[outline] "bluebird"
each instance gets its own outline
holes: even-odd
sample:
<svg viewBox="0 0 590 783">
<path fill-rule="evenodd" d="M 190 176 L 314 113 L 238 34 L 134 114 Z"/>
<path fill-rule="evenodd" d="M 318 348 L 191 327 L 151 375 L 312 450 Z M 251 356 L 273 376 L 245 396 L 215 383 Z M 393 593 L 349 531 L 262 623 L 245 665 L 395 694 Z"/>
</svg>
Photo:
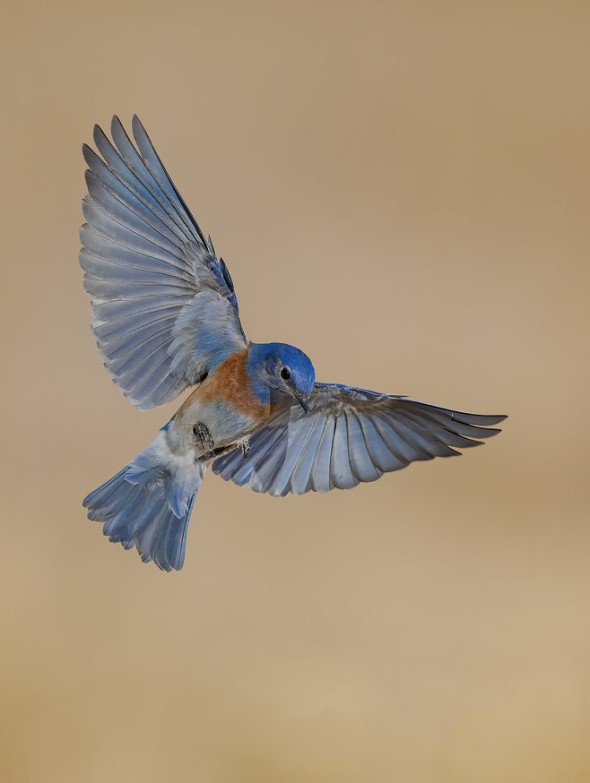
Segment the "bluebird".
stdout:
<svg viewBox="0 0 590 783">
<path fill-rule="evenodd" d="M 136 547 L 143 561 L 167 571 L 183 567 L 189 519 L 207 468 L 225 480 L 276 496 L 352 488 L 362 482 L 372 482 L 415 461 L 455 455 L 500 431 L 493 428 L 506 416 L 465 413 L 399 396 L 338 384 L 316 382 L 313 362 L 299 348 L 276 342 L 258 344 L 247 340 L 240 321 L 237 298 L 229 270 L 197 223 L 168 174 L 137 115 L 132 118 L 133 143 L 116 115 L 111 124 L 111 141 L 98 125 L 93 129 L 97 153 L 84 144 L 88 193 L 84 199 L 80 258 L 86 289 L 92 297 L 93 332 L 105 365 L 114 382 L 135 406 L 143 411 L 168 402 L 190 387 L 190 394 L 145 450 L 83 500 L 90 520 L 102 521 L 104 535 L 128 549 Z"/>
</svg>

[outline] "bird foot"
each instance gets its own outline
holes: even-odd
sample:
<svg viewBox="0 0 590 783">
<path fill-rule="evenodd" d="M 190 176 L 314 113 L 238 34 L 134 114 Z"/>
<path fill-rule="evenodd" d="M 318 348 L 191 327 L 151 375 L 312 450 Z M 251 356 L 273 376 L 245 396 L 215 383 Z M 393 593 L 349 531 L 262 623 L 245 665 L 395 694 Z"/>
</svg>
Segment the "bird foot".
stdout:
<svg viewBox="0 0 590 783">
<path fill-rule="evenodd" d="M 211 453 L 214 449 L 214 442 L 209 430 L 203 422 L 198 422 L 193 428 L 193 432 L 200 445 L 207 448 Z"/>
<path fill-rule="evenodd" d="M 241 449 L 244 460 L 248 456 L 250 448 L 249 443 L 249 441 L 246 437 L 244 440 L 240 441 L 239 445 Z"/>
</svg>

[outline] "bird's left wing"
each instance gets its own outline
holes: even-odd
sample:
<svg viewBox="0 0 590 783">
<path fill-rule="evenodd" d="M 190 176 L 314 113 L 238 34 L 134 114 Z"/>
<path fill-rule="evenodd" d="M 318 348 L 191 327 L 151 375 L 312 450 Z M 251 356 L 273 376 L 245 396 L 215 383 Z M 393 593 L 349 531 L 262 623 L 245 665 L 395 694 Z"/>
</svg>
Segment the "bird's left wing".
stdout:
<svg viewBox="0 0 590 783">
<path fill-rule="evenodd" d="M 231 277 L 222 259 L 217 259 L 211 240 L 207 240 L 168 175 L 139 119 L 135 116 L 132 124 L 135 146 L 131 141 L 118 118 L 114 116 L 111 127 L 112 143 L 97 125 L 94 131 L 94 140 L 101 157 L 85 144 L 83 150 L 88 167 L 86 174 L 88 193 L 82 204 L 87 223 L 82 226 L 80 262 L 85 272 L 85 288 L 92 295 L 93 329 L 103 360 L 114 381 L 133 404 L 144 410 L 170 401 L 188 386 L 198 383 L 228 356 L 248 345 L 239 320 L 237 301 Z"/>
<path fill-rule="evenodd" d="M 398 470 L 415 461 L 460 454 L 455 450 L 480 445 L 481 440 L 501 431 L 490 427 L 501 422 L 506 417 L 470 414 L 430 405 L 403 397 L 384 394 L 342 385 L 317 383 L 309 400 L 309 414 L 304 413 L 299 404 L 285 403 L 276 410 L 266 426 L 251 437 L 247 457 L 238 449 L 218 458 L 213 464 L 213 472 L 241 486 L 247 486 L 257 492 L 267 492 L 273 495 L 302 494 L 310 491 L 325 492 L 335 488 L 348 489 L 360 483 L 374 481 L 386 472 Z"/>
</svg>

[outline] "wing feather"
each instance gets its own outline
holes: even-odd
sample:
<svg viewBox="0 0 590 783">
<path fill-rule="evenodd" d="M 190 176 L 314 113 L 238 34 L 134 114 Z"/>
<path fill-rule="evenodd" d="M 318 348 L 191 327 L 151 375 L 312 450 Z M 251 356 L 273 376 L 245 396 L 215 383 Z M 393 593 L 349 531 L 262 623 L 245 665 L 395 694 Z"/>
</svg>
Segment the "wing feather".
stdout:
<svg viewBox="0 0 590 783">
<path fill-rule="evenodd" d="M 287 435 L 291 442 L 285 450 L 280 464 L 267 490 L 271 494 L 277 496 L 288 494 L 290 487 L 292 476 L 298 464 L 300 458 L 306 447 L 315 422 L 313 418 L 301 418 Z"/>
<path fill-rule="evenodd" d="M 312 469 L 311 486 L 312 490 L 320 493 L 330 491 L 333 487 L 330 468 L 336 420 L 336 416 L 327 416 L 325 424 L 318 447 L 316 459 Z"/>
<path fill-rule="evenodd" d="M 371 482 L 376 480 L 382 475 L 383 471 L 374 462 L 370 455 L 364 433 L 358 416 L 356 412 L 351 410 L 346 414 L 348 433 L 348 453 L 351 469 L 358 482 Z"/>
<path fill-rule="evenodd" d="M 97 232 L 110 237 L 115 241 L 132 249 L 139 250 L 146 250 L 153 253 L 154 248 L 166 251 L 169 258 L 176 259 L 178 268 L 183 269 L 181 248 L 175 245 L 133 213 L 129 211 L 120 213 L 117 219 L 103 209 L 101 205 L 90 200 L 88 196 L 83 199 L 82 206 L 84 215 L 87 221 Z"/>
<path fill-rule="evenodd" d="M 88 168 L 85 173 L 86 184 L 91 202 L 99 206 L 117 222 L 140 231 L 147 231 L 150 235 L 159 236 L 181 250 L 184 244 L 175 231 L 171 231 L 164 222 L 129 191 L 124 191 L 117 179 L 115 186 L 110 188 Z"/>
<path fill-rule="evenodd" d="M 234 451 L 215 460 L 212 470 L 225 479 L 260 492 L 268 492 L 274 495 L 303 494 L 309 491 L 326 492 L 333 488 L 348 489 L 362 482 L 376 481 L 384 473 L 402 469 L 412 462 L 459 455 L 459 450 L 482 444 L 481 440 L 495 435 L 499 430 L 490 427 L 504 420 L 506 416 L 483 416 L 435 406 L 395 395 L 387 395 L 354 387 L 317 383 L 309 401 L 309 414 L 304 414 L 297 403 L 281 405 L 265 426 L 252 437 L 247 458 Z"/>
<path fill-rule="evenodd" d="M 311 476 L 313 467 L 318 453 L 319 446 L 326 423 L 320 416 L 315 418 L 304 449 L 301 454 L 291 476 L 291 483 L 293 494 L 303 494 L 310 489 Z"/>
<path fill-rule="evenodd" d="M 335 426 L 334 437 L 332 446 L 330 468 L 331 482 L 333 486 L 346 489 L 351 488 L 359 482 L 355 478 L 351 469 L 348 447 L 348 438 L 347 415 L 344 413 L 336 417 Z"/>
<path fill-rule="evenodd" d="M 250 480 L 246 483 L 257 492 L 271 492 L 275 478 L 281 467 L 286 454 L 286 450 L 277 446 L 282 438 L 276 436 L 273 440 L 268 442 L 265 447 L 265 452 L 251 476 Z M 278 494 L 274 492 L 271 494 Z"/>
<path fill-rule="evenodd" d="M 89 168 L 86 174 L 88 194 L 82 202 L 86 222 L 81 229 L 80 263 L 85 272 L 84 285 L 93 298 L 93 330 L 106 367 L 126 396 L 138 407 L 144 409 L 169 401 L 188 386 L 197 383 L 231 354 L 246 347 L 247 342 L 241 326 L 233 284 L 225 263 L 216 257 L 211 241 L 206 242 L 201 230 L 169 177 L 140 121 L 133 118 L 134 145 L 116 116 L 111 125 L 112 142 L 97 125 L 94 131 L 94 141 L 100 155 L 84 144 L 83 154 Z"/>
<path fill-rule="evenodd" d="M 389 472 L 401 469 L 408 465 L 409 461 L 391 451 L 377 425 L 374 417 L 364 416 L 359 416 L 359 421 L 363 431 L 365 440 L 372 462 L 382 473 Z"/>
</svg>

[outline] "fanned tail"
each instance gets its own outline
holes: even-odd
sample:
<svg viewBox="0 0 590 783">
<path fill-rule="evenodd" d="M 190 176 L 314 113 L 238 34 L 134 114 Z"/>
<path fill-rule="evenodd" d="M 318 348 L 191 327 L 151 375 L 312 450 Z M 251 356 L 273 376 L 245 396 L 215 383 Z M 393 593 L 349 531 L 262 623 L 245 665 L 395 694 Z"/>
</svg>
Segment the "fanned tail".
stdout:
<svg viewBox="0 0 590 783">
<path fill-rule="evenodd" d="M 120 542 L 125 549 L 136 547 L 144 562 L 153 561 L 161 570 L 181 570 L 184 562 L 187 531 L 192 509 L 206 469 L 204 463 L 196 462 L 192 456 L 178 457 L 171 453 L 166 443 L 164 433 L 160 432 L 155 441 L 123 469 L 85 498 L 83 504 L 88 510 L 89 520 L 104 522 L 103 533 L 113 542 Z"/>
</svg>

